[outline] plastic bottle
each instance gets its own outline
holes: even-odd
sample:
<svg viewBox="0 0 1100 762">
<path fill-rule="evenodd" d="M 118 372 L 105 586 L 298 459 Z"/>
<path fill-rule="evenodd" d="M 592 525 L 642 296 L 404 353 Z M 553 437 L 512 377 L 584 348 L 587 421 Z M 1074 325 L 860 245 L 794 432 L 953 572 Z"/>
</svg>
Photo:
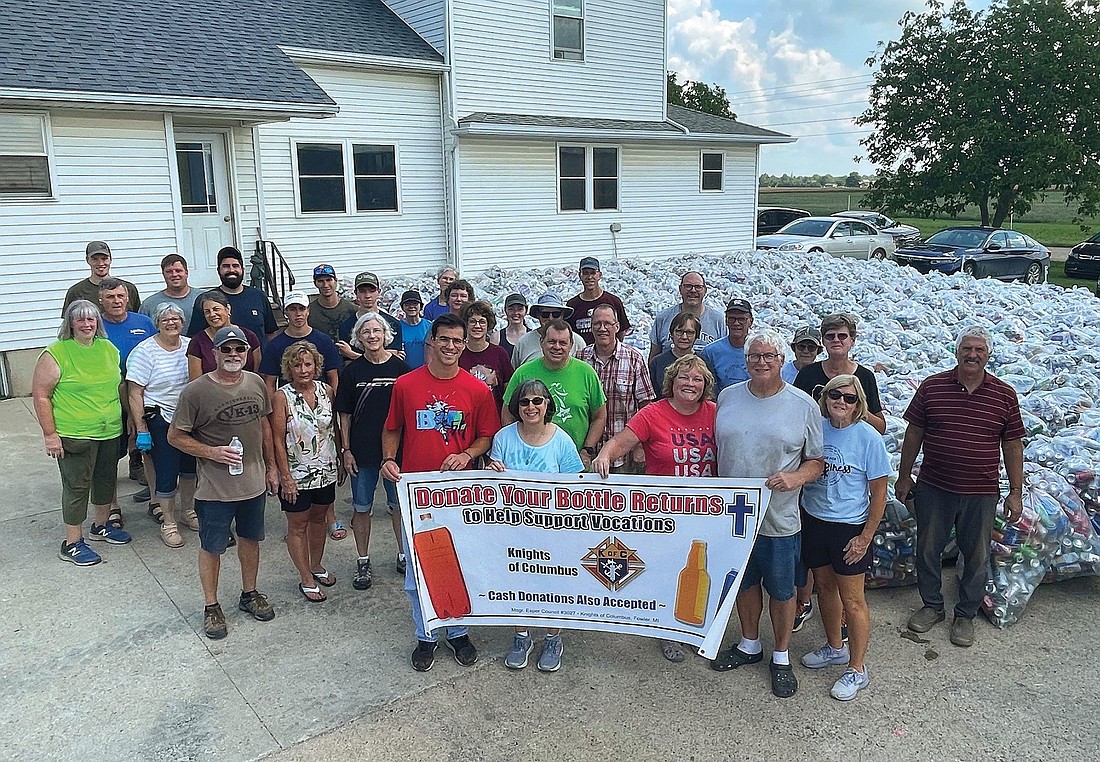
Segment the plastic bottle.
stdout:
<svg viewBox="0 0 1100 762">
<path fill-rule="evenodd" d="M 233 476 L 239 476 L 243 474 L 244 468 L 243 462 L 244 448 L 243 443 L 235 435 L 231 440 L 228 446 L 232 449 L 235 450 L 242 459 L 238 464 L 229 466 L 229 474 Z"/>
<path fill-rule="evenodd" d="M 686 564 L 678 576 L 677 592 L 674 610 L 675 619 L 684 623 L 695 626 L 702 626 L 705 620 L 710 581 L 706 568 L 706 543 L 702 540 L 692 540 Z"/>
</svg>

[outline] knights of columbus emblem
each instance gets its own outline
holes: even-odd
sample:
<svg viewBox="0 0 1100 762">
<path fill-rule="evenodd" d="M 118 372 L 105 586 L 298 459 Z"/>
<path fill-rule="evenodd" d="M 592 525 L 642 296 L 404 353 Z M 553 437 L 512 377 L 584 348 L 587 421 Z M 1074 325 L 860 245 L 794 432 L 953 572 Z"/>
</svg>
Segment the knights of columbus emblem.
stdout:
<svg viewBox="0 0 1100 762">
<path fill-rule="evenodd" d="M 645 564 L 635 550 L 629 548 L 615 537 L 608 537 L 592 548 L 581 559 L 582 566 L 610 591 L 614 592 L 622 589 L 645 570 Z"/>
</svg>

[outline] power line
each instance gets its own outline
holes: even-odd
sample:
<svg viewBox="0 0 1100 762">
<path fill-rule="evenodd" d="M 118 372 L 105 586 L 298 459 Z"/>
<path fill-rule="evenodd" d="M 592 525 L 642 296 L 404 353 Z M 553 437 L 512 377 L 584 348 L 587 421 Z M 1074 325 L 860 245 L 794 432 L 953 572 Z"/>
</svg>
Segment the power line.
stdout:
<svg viewBox="0 0 1100 762">
<path fill-rule="evenodd" d="M 865 130 L 840 131 L 817 133 L 798 135 L 792 135 L 792 137 L 800 138 L 847 135 L 854 134 L 866 134 L 867 132 L 872 130 L 872 128 L 868 128 Z"/>
<path fill-rule="evenodd" d="M 847 116 L 843 117 L 838 117 L 818 119 L 812 119 L 794 121 L 782 123 L 774 123 L 762 125 L 756 125 L 761 127 L 768 128 L 783 126 L 806 124 L 811 124 L 841 121 L 851 121 L 858 117 L 855 116 Z"/>
<path fill-rule="evenodd" d="M 804 110 L 826 108 L 863 104 L 868 102 L 865 100 L 858 100 L 845 102 L 813 105 L 796 107 L 769 111 L 744 113 L 738 112 L 738 118 L 749 116 L 769 115 L 773 114 Z"/>
<path fill-rule="evenodd" d="M 868 74 L 859 74 L 844 77 L 830 78 L 808 82 L 797 83 L 790 85 L 781 85 L 764 88 L 752 88 L 739 91 L 727 91 L 727 95 L 735 95 L 741 93 L 748 93 L 763 92 L 774 90 L 800 89 L 826 83 L 833 83 L 856 79 L 870 79 L 874 75 Z"/>
<path fill-rule="evenodd" d="M 867 92 L 868 86 L 857 86 L 838 89 L 822 89 L 811 91 L 753 98 L 740 100 L 730 100 L 735 105 L 762 105 L 768 103 L 810 98 L 819 95 L 837 95 L 845 93 Z"/>
</svg>

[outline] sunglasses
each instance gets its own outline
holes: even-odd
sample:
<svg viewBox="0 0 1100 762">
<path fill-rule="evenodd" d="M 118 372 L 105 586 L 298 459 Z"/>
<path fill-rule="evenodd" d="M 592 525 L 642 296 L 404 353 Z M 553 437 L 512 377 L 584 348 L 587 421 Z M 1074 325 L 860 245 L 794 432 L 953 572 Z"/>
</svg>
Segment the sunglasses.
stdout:
<svg viewBox="0 0 1100 762">
<path fill-rule="evenodd" d="M 858 401 L 858 397 L 854 394 L 843 393 L 834 389 L 827 392 L 827 397 L 834 401 L 843 399 L 845 403 L 855 405 Z"/>
<path fill-rule="evenodd" d="M 556 318 L 560 318 L 564 315 L 564 311 L 560 310 L 549 310 L 543 309 L 539 311 L 541 316 L 552 319 Z"/>
<path fill-rule="evenodd" d="M 223 345 L 218 348 L 222 354 L 243 354 L 247 352 L 249 348 L 245 345 L 227 345 Z"/>
<path fill-rule="evenodd" d="M 847 340 L 851 335 L 847 333 L 843 333 L 832 332 L 824 334 L 824 338 L 831 341 L 835 340 L 839 341 L 843 341 Z"/>
<path fill-rule="evenodd" d="M 537 396 L 528 398 L 526 397 L 519 399 L 518 403 L 520 407 L 535 406 L 540 406 L 547 400 L 541 396 Z"/>
</svg>

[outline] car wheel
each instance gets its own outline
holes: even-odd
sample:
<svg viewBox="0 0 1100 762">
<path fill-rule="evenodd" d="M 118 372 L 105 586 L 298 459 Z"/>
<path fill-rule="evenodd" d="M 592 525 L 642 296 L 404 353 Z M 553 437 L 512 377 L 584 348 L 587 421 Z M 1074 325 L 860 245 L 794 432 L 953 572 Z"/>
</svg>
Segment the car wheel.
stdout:
<svg viewBox="0 0 1100 762">
<path fill-rule="evenodd" d="M 973 261 L 966 261 L 963 265 L 962 272 L 972 277 L 977 277 L 977 267 Z"/>
<path fill-rule="evenodd" d="M 1025 282 L 1031 285 L 1037 285 L 1045 282 L 1045 269 L 1041 263 L 1033 262 L 1029 267 L 1024 277 Z"/>
<path fill-rule="evenodd" d="M 877 260 L 886 260 L 886 251 L 880 248 L 874 250 L 871 255 L 871 258 Z"/>
<path fill-rule="evenodd" d="M 821 249 L 817 248 L 813 248 L 808 251 L 809 254 L 821 254 L 825 252 Z"/>
</svg>

